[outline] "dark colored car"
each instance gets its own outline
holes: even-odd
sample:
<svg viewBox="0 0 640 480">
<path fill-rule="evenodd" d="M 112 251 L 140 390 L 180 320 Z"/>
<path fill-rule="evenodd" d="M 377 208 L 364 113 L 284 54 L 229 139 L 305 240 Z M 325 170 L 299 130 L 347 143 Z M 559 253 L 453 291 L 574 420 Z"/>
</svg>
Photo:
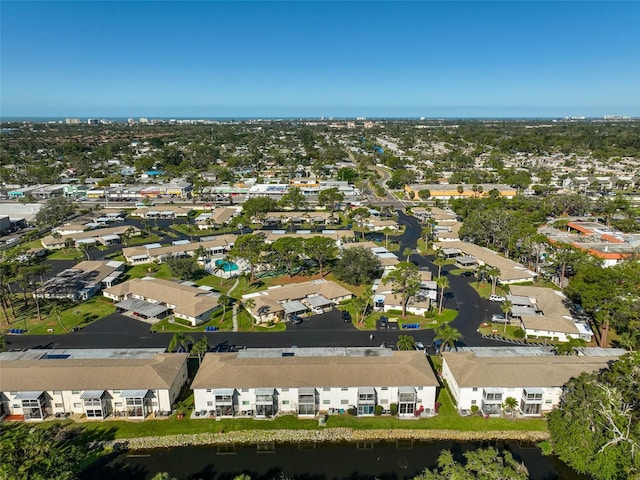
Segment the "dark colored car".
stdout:
<svg viewBox="0 0 640 480">
<path fill-rule="evenodd" d="M 382 329 L 387 329 L 389 325 L 388 319 L 389 318 L 385 316 L 381 316 L 379 320 L 379 328 Z"/>
<path fill-rule="evenodd" d="M 301 324 L 303 321 L 304 320 L 300 317 L 296 315 L 293 315 L 291 318 L 291 320 L 292 324 L 297 325 Z"/>
<path fill-rule="evenodd" d="M 349 312 L 347 311 L 342 311 L 341 316 L 342 316 L 342 320 L 346 323 L 347 322 L 351 322 L 352 320 L 352 318 Z"/>
<path fill-rule="evenodd" d="M 474 275 L 474 273 L 470 271 L 462 271 L 464 272 L 460 273 L 460 276 L 465 277 L 470 277 Z"/>
</svg>

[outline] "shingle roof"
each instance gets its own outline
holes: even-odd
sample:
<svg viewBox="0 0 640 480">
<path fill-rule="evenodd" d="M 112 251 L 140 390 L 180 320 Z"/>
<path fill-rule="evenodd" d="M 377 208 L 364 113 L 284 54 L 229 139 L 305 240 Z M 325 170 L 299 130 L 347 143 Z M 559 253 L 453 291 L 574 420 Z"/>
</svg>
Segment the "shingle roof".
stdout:
<svg viewBox="0 0 640 480">
<path fill-rule="evenodd" d="M 558 356 L 554 355 L 498 357 L 478 356 L 472 352 L 442 352 L 444 361 L 455 378 L 459 387 L 496 387 L 513 388 L 526 386 L 535 387 L 559 387 L 563 385 L 570 379 L 578 376 L 584 372 L 596 371 L 606 367 L 610 361 L 617 360 L 616 356 L 593 357 L 587 356 Z"/>
<path fill-rule="evenodd" d="M 423 353 L 418 351 L 395 351 L 391 356 L 308 356 L 265 358 L 238 358 L 238 353 L 218 354 L 207 354 L 204 359 L 192 384 L 192 388 L 244 388 L 267 387 L 295 387 L 404 386 L 414 385 L 423 386 L 437 386 L 438 382 Z"/>
<path fill-rule="evenodd" d="M 57 359 L 35 360 L 0 360 L 0 391 L 92 390 L 111 389 L 164 389 L 172 385 L 186 360 L 186 354 L 156 354 L 153 358 L 115 359 Z"/>
</svg>

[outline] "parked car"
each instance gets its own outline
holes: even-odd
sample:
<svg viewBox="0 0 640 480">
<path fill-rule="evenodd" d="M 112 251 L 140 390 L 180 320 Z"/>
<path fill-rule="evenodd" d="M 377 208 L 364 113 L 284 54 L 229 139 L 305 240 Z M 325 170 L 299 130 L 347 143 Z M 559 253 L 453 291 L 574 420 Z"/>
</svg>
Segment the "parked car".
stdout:
<svg viewBox="0 0 640 480">
<path fill-rule="evenodd" d="M 505 301 L 505 297 L 499 295 L 493 294 L 492 293 L 489 297 L 489 300 L 493 302 L 503 302 Z"/>
<path fill-rule="evenodd" d="M 290 318 L 292 324 L 297 325 L 302 323 L 303 321 L 303 320 L 300 316 L 296 315 L 291 315 Z"/>
<path fill-rule="evenodd" d="M 325 313 L 323 308 L 319 307 L 313 307 L 312 309 L 313 313 L 317 315 L 321 315 L 321 314 Z"/>
<path fill-rule="evenodd" d="M 425 349 L 425 347 L 423 343 L 419 341 L 416 341 L 415 344 L 415 349 L 418 350 L 424 351 Z"/>
<path fill-rule="evenodd" d="M 389 318 L 385 316 L 381 316 L 379 320 L 379 328 L 382 329 L 387 329 L 389 324 L 388 319 Z"/>
<path fill-rule="evenodd" d="M 497 323 L 508 323 L 508 321 L 504 315 L 500 314 L 493 314 L 491 320 L 492 322 Z"/>
<path fill-rule="evenodd" d="M 474 276 L 474 273 L 471 271 L 466 270 L 462 272 L 461 271 L 460 276 L 465 277 L 469 277 Z"/>
<path fill-rule="evenodd" d="M 344 322 L 347 323 L 352 321 L 352 318 L 349 312 L 347 311 L 342 311 L 341 315 Z"/>
</svg>

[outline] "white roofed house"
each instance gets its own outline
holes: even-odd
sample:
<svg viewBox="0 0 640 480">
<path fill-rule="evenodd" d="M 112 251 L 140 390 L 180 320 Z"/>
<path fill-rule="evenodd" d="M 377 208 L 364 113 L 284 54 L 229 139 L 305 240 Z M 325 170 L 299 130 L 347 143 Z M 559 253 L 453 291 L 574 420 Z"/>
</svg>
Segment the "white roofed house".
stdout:
<svg viewBox="0 0 640 480">
<path fill-rule="evenodd" d="M 438 382 L 423 353 L 416 351 L 395 351 L 379 348 L 296 348 L 287 349 L 248 349 L 235 353 L 207 354 L 191 386 L 194 392 L 195 410 L 205 417 L 271 417 L 281 414 L 295 414 L 302 417 L 313 417 L 322 413 L 344 413 L 352 408 L 357 416 L 374 416 L 376 408 L 389 412 L 392 404 L 397 404 L 399 417 L 429 416 L 434 413 Z"/>
<path fill-rule="evenodd" d="M 131 420 L 144 420 L 153 415 L 169 415 L 182 387 L 187 382 L 187 356 L 183 354 L 162 353 L 162 349 L 95 350 L 32 350 L 0 353 L 0 406 L 13 420 L 41 421 L 51 416 L 64 418 L 68 417 L 92 420 L 120 417 Z"/>
<path fill-rule="evenodd" d="M 560 401 L 565 383 L 584 372 L 594 372 L 606 367 L 626 351 L 619 349 L 586 348 L 582 350 L 581 355 L 554 355 L 551 350 L 545 347 L 463 347 L 454 352 L 443 352 L 442 378 L 446 381 L 460 414 L 467 414 L 476 407 L 483 415 L 499 415 L 503 412 L 505 401 L 510 396 L 517 401 L 517 415 L 532 416 L 539 416 L 556 407 Z"/>
</svg>

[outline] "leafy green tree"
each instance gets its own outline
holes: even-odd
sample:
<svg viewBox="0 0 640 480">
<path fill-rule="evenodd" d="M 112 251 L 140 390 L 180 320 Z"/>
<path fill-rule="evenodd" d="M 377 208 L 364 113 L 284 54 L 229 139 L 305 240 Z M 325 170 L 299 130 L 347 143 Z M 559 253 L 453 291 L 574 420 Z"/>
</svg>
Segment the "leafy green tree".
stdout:
<svg viewBox="0 0 640 480">
<path fill-rule="evenodd" d="M 186 257 L 169 257 L 164 260 L 172 275 L 182 280 L 191 280 L 196 278 L 201 269 L 195 257 L 188 256 Z"/>
<path fill-rule="evenodd" d="M 296 211 L 305 210 L 308 206 L 307 200 L 301 191 L 300 187 L 291 187 L 288 191 L 281 199 L 279 203 L 284 207 L 289 207 Z"/>
<path fill-rule="evenodd" d="M 393 295 L 400 295 L 402 306 L 402 316 L 406 316 L 406 310 L 409 299 L 413 296 L 417 294 L 420 289 L 421 283 L 421 277 L 417 266 L 409 262 L 399 262 L 396 266 L 387 276 L 386 281 L 390 282 L 392 286 Z"/>
<path fill-rule="evenodd" d="M 462 334 L 455 328 L 450 326 L 447 322 L 438 327 L 435 331 L 436 335 L 435 334 L 434 340 L 440 340 L 442 344 L 441 350 L 444 350 L 447 345 L 450 349 L 455 347 L 455 342 L 461 338 L 462 338 Z"/>
<path fill-rule="evenodd" d="M 302 249 L 305 255 L 311 259 L 317 261 L 320 271 L 320 276 L 324 277 L 324 265 L 337 257 L 338 251 L 335 241 L 331 238 L 320 236 L 314 236 L 304 241 Z"/>
<path fill-rule="evenodd" d="M 247 199 L 242 206 L 242 215 L 251 223 L 255 220 L 260 220 L 264 218 L 267 213 L 276 209 L 277 203 L 273 198 L 262 196 L 260 197 L 255 197 Z"/>
<path fill-rule="evenodd" d="M 69 480 L 77 477 L 91 452 L 86 446 L 81 446 L 81 429 L 57 423 L 44 428 L 38 428 L 25 424 L 17 424 L 3 427 L 0 431 L 0 478 L 10 480 Z"/>
<path fill-rule="evenodd" d="M 400 335 L 397 342 L 397 346 L 399 350 L 409 351 L 410 350 L 414 350 L 415 346 L 416 346 L 416 342 L 413 336 L 407 335 Z"/>
<path fill-rule="evenodd" d="M 429 200 L 427 199 L 431 197 L 431 191 L 428 189 L 423 189 L 418 191 L 418 194 L 421 200 Z"/>
<path fill-rule="evenodd" d="M 548 423 L 553 449 L 560 459 L 579 472 L 600 480 L 623 480 L 640 477 L 640 422 L 638 406 L 640 402 L 638 386 L 640 382 L 640 356 L 637 352 L 625 355 L 615 362 L 609 368 L 597 373 L 585 373 L 567 382 L 560 406 L 551 412 Z"/>
<path fill-rule="evenodd" d="M 293 270 L 294 264 L 298 262 L 303 251 L 303 239 L 296 237 L 289 237 L 285 236 L 278 239 L 270 245 L 270 251 L 275 258 L 277 265 L 285 265 L 287 272 L 290 277 L 293 275 Z"/>
<path fill-rule="evenodd" d="M 338 170 L 336 176 L 338 180 L 342 181 L 346 181 L 352 183 L 357 179 L 358 173 L 354 169 L 347 167 L 343 167 Z"/>
<path fill-rule="evenodd" d="M 437 468 L 431 470 L 425 469 L 423 473 L 413 478 L 413 480 L 528 480 L 530 475 L 524 464 L 518 463 L 508 450 L 501 452 L 491 446 L 485 449 L 479 449 L 463 453 L 465 461 L 461 462 L 456 461 L 451 451 L 443 450 L 437 460 Z"/>
<path fill-rule="evenodd" d="M 556 345 L 555 350 L 558 355 L 570 355 L 574 354 L 576 349 L 584 347 L 588 343 L 584 340 L 579 338 L 570 338 L 567 342 L 563 342 Z"/>
<path fill-rule="evenodd" d="M 354 247 L 343 250 L 341 259 L 337 262 L 332 271 L 338 279 L 353 285 L 360 285 L 364 283 L 371 283 L 376 277 L 381 268 L 381 262 L 371 251 L 360 247 Z"/>
<path fill-rule="evenodd" d="M 71 198 L 65 197 L 53 197 L 48 200 L 41 208 L 36 215 L 35 220 L 38 225 L 47 227 L 51 227 L 60 224 L 74 213 L 76 209 L 76 206 Z"/>
<path fill-rule="evenodd" d="M 344 194 L 341 193 L 337 187 L 321 190 L 318 196 L 318 203 L 321 205 L 329 208 L 332 213 L 336 208 L 336 204 L 342 202 L 344 199 Z"/>
<path fill-rule="evenodd" d="M 251 275 L 251 282 L 255 281 L 255 269 L 262 259 L 262 255 L 265 249 L 264 241 L 260 236 L 253 234 L 241 235 L 236 240 L 228 255 L 231 260 L 241 258 L 249 263 Z"/>
</svg>

